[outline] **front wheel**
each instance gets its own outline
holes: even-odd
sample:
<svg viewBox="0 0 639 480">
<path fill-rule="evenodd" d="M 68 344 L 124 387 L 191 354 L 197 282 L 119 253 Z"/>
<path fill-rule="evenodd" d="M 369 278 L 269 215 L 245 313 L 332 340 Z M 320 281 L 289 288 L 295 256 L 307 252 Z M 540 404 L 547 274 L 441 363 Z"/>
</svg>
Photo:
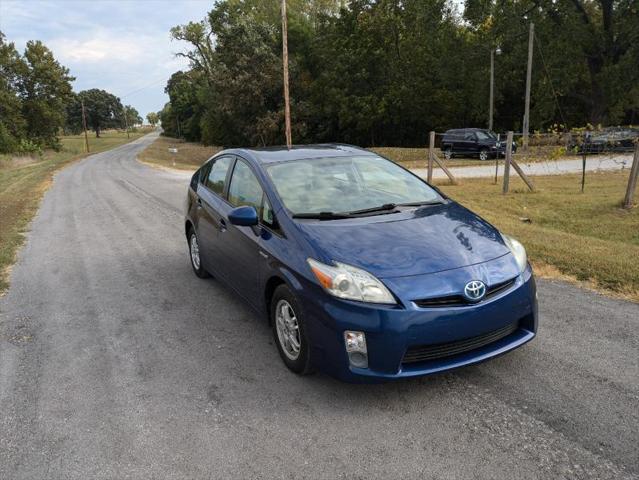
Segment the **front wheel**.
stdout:
<svg viewBox="0 0 639 480">
<path fill-rule="evenodd" d="M 482 149 L 479 153 L 479 158 L 481 161 L 485 161 L 488 160 L 489 155 L 487 150 L 486 149 Z"/>
<path fill-rule="evenodd" d="M 274 292 L 271 302 L 271 321 L 275 340 L 281 357 L 287 367 L 295 373 L 303 375 L 311 373 L 310 346 L 308 340 L 306 326 L 301 309 L 292 291 L 285 285 L 280 285 Z"/>
<path fill-rule="evenodd" d="M 201 258 L 200 247 L 199 241 L 194 229 L 190 229 L 188 236 L 189 250 L 191 262 L 192 267 L 195 274 L 200 278 L 207 278 L 211 275 L 204 269 Z"/>
</svg>

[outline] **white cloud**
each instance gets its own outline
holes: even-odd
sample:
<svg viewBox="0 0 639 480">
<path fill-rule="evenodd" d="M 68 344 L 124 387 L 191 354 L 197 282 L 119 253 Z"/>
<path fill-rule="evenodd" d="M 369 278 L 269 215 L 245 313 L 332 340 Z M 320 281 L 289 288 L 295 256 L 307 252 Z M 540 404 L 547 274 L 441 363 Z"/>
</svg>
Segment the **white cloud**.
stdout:
<svg viewBox="0 0 639 480">
<path fill-rule="evenodd" d="M 82 39 L 78 38 L 74 39 L 70 38 L 54 38 L 48 42 L 49 46 L 63 63 L 66 61 L 77 62 L 90 62 L 88 63 L 111 61 L 132 62 L 140 59 L 144 52 L 143 45 L 153 44 L 146 39 L 143 39 L 134 37 L 113 39 L 103 35 L 93 37 Z"/>
<path fill-rule="evenodd" d="M 168 99 L 163 91 L 166 81 L 174 71 L 189 68 L 186 59 L 174 57 L 174 52 L 187 48 L 185 44 L 170 41 L 169 30 L 173 26 L 191 21 L 200 21 L 213 6 L 214 0 L 184 0 L 177 2 L 166 0 L 127 0 L 87 2 L 83 0 L 0 0 L 0 28 L 10 41 L 15 41 L 18 49 L 23 49 L 27 40 L 42 40 L 52 51 L 59 62 L 69 68 L 71 73 L 76 79 L 73 86 L 76 91 L 92 88 L 104 89 L 122 98 L 124 102 L 132 104 L 142 113 L 159 110 Z"/>
</svg>

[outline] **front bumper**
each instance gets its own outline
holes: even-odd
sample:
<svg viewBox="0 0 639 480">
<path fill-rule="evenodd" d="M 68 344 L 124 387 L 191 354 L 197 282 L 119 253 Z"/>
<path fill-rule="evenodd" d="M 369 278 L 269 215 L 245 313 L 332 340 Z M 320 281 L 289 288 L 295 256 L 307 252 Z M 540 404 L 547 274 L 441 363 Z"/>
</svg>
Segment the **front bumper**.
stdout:
<svg viewBox="0 0 639 480">
<path fill-rule="evenodd" d="M 409 301 L 400 298 L 400 305 L 394 306 L 373 305 L 336 299 L 321 291 L 310 291 L 307 287 L 300 291 L 312 344 L 315 368 L 345 381 L 360 382 L 397 379 L 432 374 L 480 362 L 501 355 L 522 345 L 534 338 L 537 330 L 537 306 L 535 281 L 529 266 L 508 290 L 475 305 L 451 307 L 421 308 Z M 474 338 L 503 328 L 516 322 L 516 329 L 504 337 L 475 349 L 446 357 L 411 363 L 403 362 L 407 350 L 414 347 L 444 344 Z M 358 368 L 350 366 L 344 346 L 343 334 L 345 330 L 365 331 L 368 351 L 368 368 Z M 465 278 L 480 278 L 476 265 L 431 275 L 429 280 L 444 284 L 456 277 Z M 387 285 L 392 289 L 397 286 L 388 281 Z"/>
</svg>

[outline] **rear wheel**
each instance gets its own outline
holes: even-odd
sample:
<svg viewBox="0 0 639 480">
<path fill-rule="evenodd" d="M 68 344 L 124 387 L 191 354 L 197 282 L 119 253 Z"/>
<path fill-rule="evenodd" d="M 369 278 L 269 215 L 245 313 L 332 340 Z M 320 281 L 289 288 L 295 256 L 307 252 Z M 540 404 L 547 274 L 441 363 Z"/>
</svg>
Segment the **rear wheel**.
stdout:
<svg viewBox="0 0 639 480">
<path fill-rule="evenodd" d="M 453 156 L 453 154 L 452 147 L 449 146 L 444 149 L 444 156 L 446 160 L 450 160 Z"/>
<path fill-rule="evenodd" d="M 484 149 L 481 149 L 479 153 L 479 159 L 482 161 L 488 160 L 489 154 L 488 155 L 488 150 Z"/>
<path fill-rule="evenodd" d="M 280 356 L 288 368 L 295 373 L 304 375 L 311 373 L 310 348 L 308 340 L 306 326 L 301 309 L 292 291 L 285 285 L 281 285 L 276 288 L 271 301 L 271 320 L 274 336 Z"/>
<path fill-rule="evenodd" d="M 200 247 L 199 241 L 194 229 L 190 228 L 188 236 L 189 250 L 192 268 L 193 268 L 195 274 L 200 278 L 207 278 L 211 275 L 204 269 L 201 258 Z"/>
</svg>

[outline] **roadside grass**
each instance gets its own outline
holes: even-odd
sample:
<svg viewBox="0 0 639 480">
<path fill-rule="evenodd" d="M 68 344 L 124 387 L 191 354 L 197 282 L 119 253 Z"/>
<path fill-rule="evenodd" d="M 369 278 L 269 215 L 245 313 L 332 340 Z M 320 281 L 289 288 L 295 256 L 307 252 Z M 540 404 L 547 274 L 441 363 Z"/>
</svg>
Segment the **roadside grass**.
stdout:
<svg viewBox="0 0 639 480">
<path fill-rule="evenodd" d="M 24 235 L 29 223 L 37 211 L 42 196 L 50 184 L 53 174 L 59 169 L 73 161 L 84 157 L 84 137 L 80 135 L 61 137 L 62 147 L 61 152 L 47 151 L 41 156 L 22 156 L 0 155 L 0 295 L 8 286 L 8 275 L 17 251 L 24 241 Z M 102 132 L 101 138 L 89 137 L 91 154 L 102 152 L 136 139 L 147 133 L 149 130 L 142 130 L 130 134 L 129 140 L 125 132 L 111 131 Z"/>
<path fill-rule="evenodd" d="M 490 179 L 468 179 L 457 185 L 438 185 L 445 193 L 482 216 L 501 230 L 518 238 L 526 247 L 530 260 L 542 276 L 574 280 L 586 286 L 639 302 L 639 207 L 624 211 L 621 205 L 628 179 L 628 171 L 591 173 L 587 175 L 585 193 L 580 193 L 580 175 L 537 176 L 533 179 L 538 192 L 530 193 L 520 179 L 511 177 L 511 193 L 502 196 L 500 183 L 494 185 Z"/>
<path fill-rule="evenodd" d="M 138 156 L 139 160 L 150 165 L 183 170 L 195 170 L 214 154 L 220 151 L 222 147 L 204 145 L 170 137 L 161 136 Z M 427 168 L 428 148 L 387 147 L 376 147 L 368 149 L 380 154 L 407 168 Z M 520 163 L 540 162 L 544 161 L 577 158 L 573 156 L 565 156 L 554 158 L 547 152 L 540 153 L 539 147 L 535 147 L 527 154 L 517 154 L 513 157 Z M 482 161 L 472 158 L 454 158 L 445 162 L 448 167 L 456 167 L 486 165 L 495 166 L 495 160 Z M 436 152 L 439 158 L 443 160 L 443 154 L 438 148 Z M 169 148 L 178 148 L 178 153 L 169 152 Z M 503 166 L 503 157 L 499 161 Z M 435 163 L 435 169 L 439 167 Z"/>
<path fill-rule="evenodd" d="M 428 150 L 426 147 L 418 148 L 396 147 L 376 147 L 368 149 L 395 161 L 406 168 L 426 168 L 428 159 Z M 565 155 L 558 156 L 553 154 L 554 150 L 548 147 L 531 147 L 528 153 L 519 152 L 514 155 L 514 159 L 520 163 L 533 163 L 554 160 L 561 160 L 579 158 L 573 155 L 569 156 Z M 486 161 L 482 161 L 474 157 L 455 157 L 450 160 L 445 160 L 443 153 L 438 147 L 435 152 L 439 159 L 444 160 L 447 167 L 457 167 L 487 165 L 495 166 L 495 159 L 490 159 Z M 499 157 L 500 163 L 503 164 L 503 157 Z M 434 168 L 439 168 L 435 162 Z"/>
<path fill-rule="evenodd" d="M 138 160 L 144 163 L 162 167 L 186 170 L 195 170 L 214 154 L 222 149 L 218 147 L 205 146 L 198 143 L 186 142 L 183 140 L 161 136 L 153 142 L 142 152 L 138 156 Z M 168 148 L 177 148 L 177 153 L 171 153 Z"/>
</svg>

